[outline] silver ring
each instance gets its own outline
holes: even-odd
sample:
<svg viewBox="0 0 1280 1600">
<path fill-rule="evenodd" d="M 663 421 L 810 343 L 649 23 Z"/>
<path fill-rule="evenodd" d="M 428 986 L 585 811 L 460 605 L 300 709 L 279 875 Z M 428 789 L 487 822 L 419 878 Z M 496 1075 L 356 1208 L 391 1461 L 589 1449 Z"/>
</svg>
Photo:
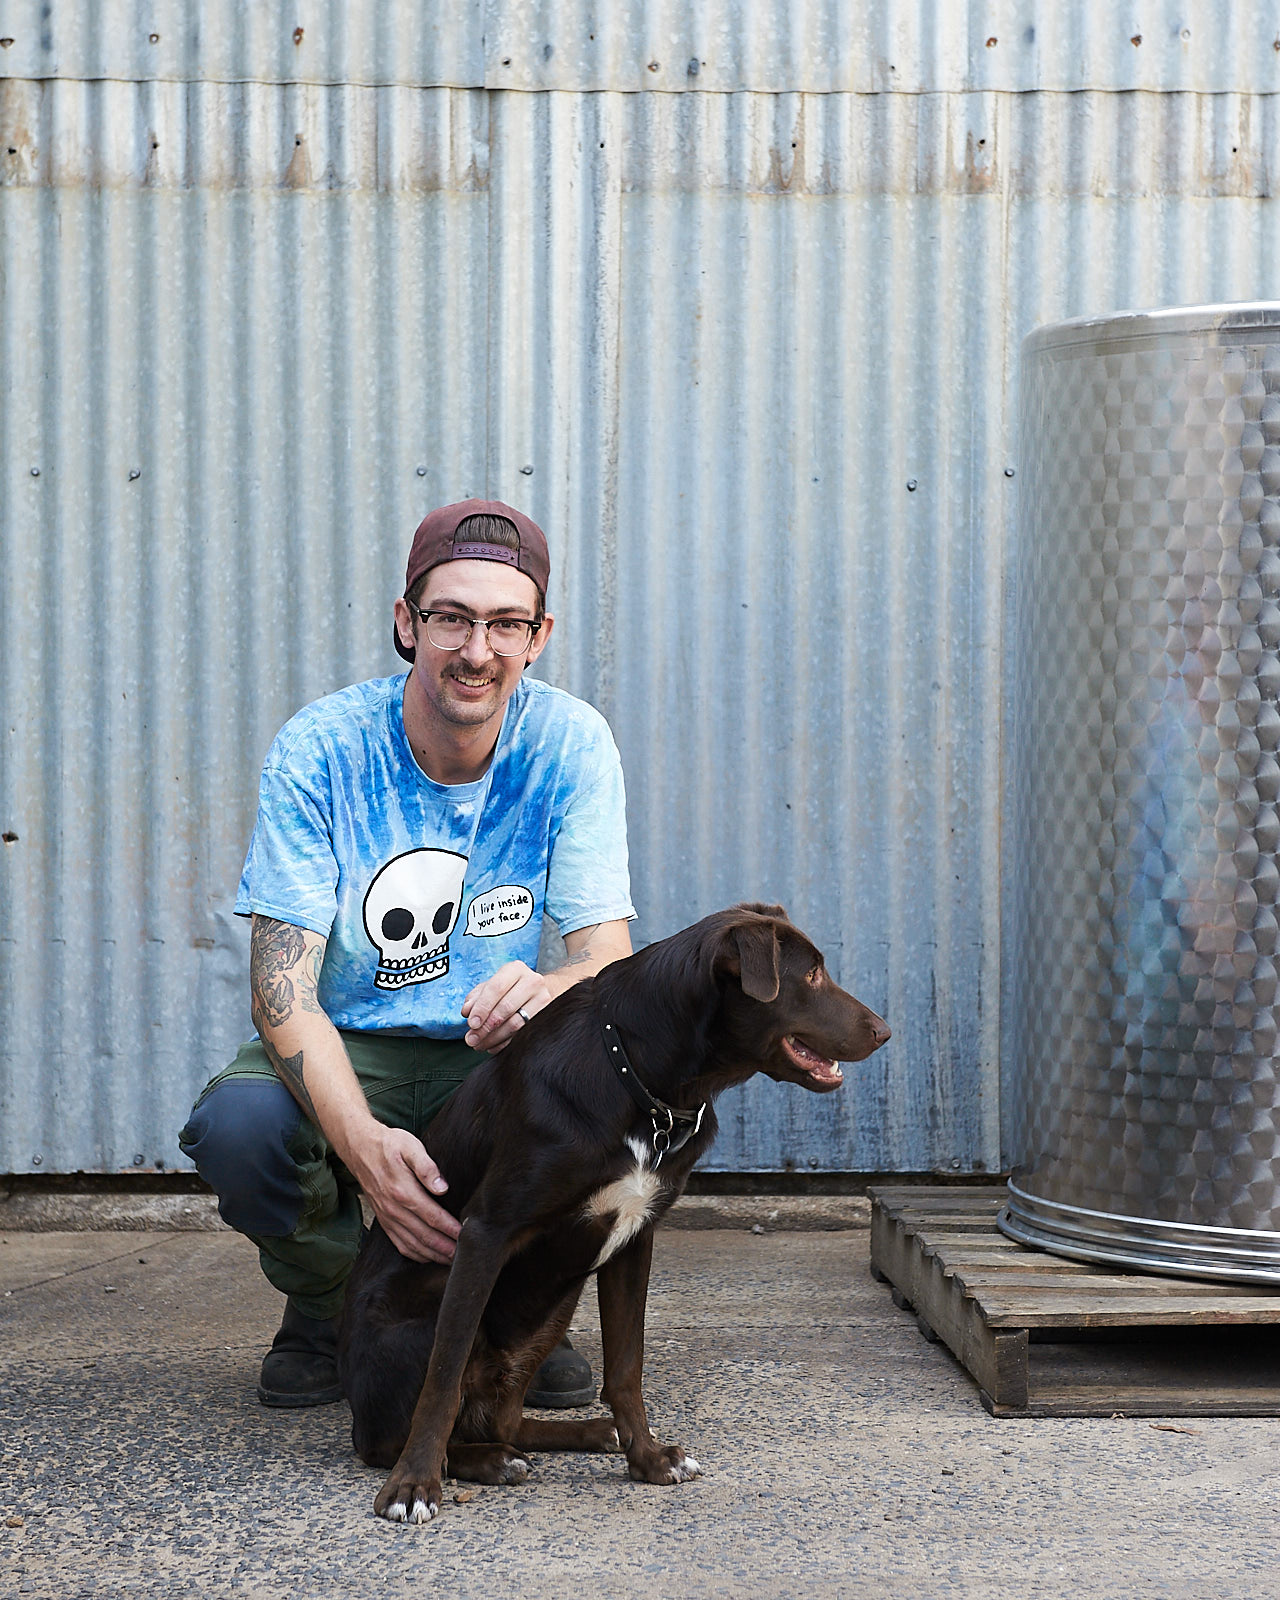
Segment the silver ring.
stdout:
<svg viewBox="0 0 1280 1600">
<path fill-rule="evenodd" d="M 530 1014 L 522 1007 L 517 1007 L 517 1014 L 527 1023 L 531 1021 Z"/>
</svg>

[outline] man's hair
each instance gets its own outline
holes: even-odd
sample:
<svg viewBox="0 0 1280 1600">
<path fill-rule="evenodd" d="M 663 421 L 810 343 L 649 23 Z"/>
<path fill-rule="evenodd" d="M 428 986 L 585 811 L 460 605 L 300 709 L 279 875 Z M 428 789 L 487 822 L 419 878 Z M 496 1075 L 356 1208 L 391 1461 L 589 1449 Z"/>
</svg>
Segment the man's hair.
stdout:
<svg viewBox="0 0 1280 1600">
<path fill-rule="evenodd" d="M 520 548 L 519 533 L 514 523 L 507 518 L 490 514 L 480 514 L 465 518 L 458 525 L 454 535 L 454 543 L 484 543 L 501 546 L 518 552 Z M 411 605 L 418 605 L 432 568 L 423 574 L 406 596 Z M 540 621 L 544 613 L 542 598 L 539 594 L 536 609 L 536 619 Z"/>
</svg>

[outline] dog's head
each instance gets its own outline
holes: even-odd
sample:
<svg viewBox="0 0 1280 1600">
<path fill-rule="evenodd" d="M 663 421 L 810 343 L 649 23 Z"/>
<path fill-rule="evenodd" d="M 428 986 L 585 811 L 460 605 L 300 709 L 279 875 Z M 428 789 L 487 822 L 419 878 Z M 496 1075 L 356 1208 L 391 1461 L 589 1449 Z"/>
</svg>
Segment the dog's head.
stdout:
<svg viewBox="0 0 1280 1600">
<path fill-rule="evenodd" d="M 724 977 L 724 1017 L 737 1048 L 757 1064 L 756 1069 L 780 1081 L 794 1082 L 816 1092 L 827 1092 L 842 1086 L 840 1062 L 864 1060 L 890 1038 L 890 1030 L 883 1019 L 841 988 L 828 976 L 821 952 L 790 920 L 782 906 L 744 903 L 723 914 L 723 925 L 714 935 L 713 967 Z"/>
</svg>

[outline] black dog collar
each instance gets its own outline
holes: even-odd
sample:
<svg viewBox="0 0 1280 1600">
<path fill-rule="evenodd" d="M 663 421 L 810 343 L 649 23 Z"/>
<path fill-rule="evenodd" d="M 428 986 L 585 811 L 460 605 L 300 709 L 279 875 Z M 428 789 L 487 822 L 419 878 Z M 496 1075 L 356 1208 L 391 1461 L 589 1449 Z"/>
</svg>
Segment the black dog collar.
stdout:
<svg viewBox="0 0 1280 1600">
<path fill-rule="evenodd" d="M 677 1109 L 656 1098 L 642 1081 L 628 1055 L 617 1027 L 603 1008 L 597 1007 L 608 1058 L 623 1085 L 636 1103 L 651 1118 L 655 1171 L 665 1155 L 679 1150 L 699 1131 L 706 1109 L 705 1102 L 695 1111 Z"/>
</svg>

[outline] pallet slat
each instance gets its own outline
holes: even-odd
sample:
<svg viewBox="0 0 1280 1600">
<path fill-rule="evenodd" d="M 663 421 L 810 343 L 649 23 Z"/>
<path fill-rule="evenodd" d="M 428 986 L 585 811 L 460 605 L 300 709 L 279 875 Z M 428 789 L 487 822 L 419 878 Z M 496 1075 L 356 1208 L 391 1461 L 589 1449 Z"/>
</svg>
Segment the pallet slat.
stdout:
<svg viewBox="0 0 1280 1600">
<path fill-rule="evenodd" d="M 944 1341 L 977 1382 L 983 1405 L 996 1416 L 1201 1415 L 1280 1415 L 1280 1363 L 1274 1359 L 1267 1330 L 1280 1324 L 1280 1292 L 1256 1286 L 1169 1278 L 1068 1259 L 1031 1249 L 999 1234 L 995 1220 L 1005 1196 L 1000 1188 L 873 1188 L 871 1270 L 894 1286 L 896 1300 L 913 1310 L 923 1331 Z"/>
</svg>

